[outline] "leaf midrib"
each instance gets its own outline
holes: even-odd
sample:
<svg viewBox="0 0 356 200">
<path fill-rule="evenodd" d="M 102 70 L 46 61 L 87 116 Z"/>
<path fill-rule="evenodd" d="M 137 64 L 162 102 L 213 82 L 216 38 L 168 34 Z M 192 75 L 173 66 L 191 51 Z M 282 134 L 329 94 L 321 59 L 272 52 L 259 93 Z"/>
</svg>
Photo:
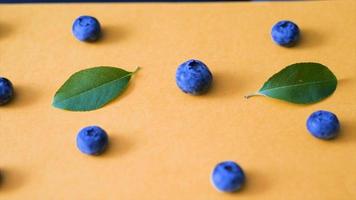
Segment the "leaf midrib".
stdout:
<svg viewBox="0 0 356 200">
<path fill-rule="evenodd" d="M 129 72 L 127 75 L 123 76 L 118 79 L 115 79 L 100 85 L 96 87 L 94 87 L 90 89 L 76 94 L 62 100 L 56 101 L 59 102 L 64 102 L 69 100 L 75 97 L 80 96 L 88 92 L 90 92 L 90 91 L 101 87 L 116 81 L 118 81 L 122 79 L 132 75 L 133 73 L 134 72 Z"/>
<path fill-rule="evenodd" d="M 295 84 L 286 86 L 278 87 L 273 88 L 264 90 L 260 90 L 260 92 L 267 91 L 272 91 L 274 90 L 287 88 L 291 87 L 295 87 L 307 85 L 318 84 L 329 82 L 330 82 L 334 81 L 331 79 L 330 80 L 326 80 L 313 82 L 308 82 L 299 84 Z"/>
</svg>

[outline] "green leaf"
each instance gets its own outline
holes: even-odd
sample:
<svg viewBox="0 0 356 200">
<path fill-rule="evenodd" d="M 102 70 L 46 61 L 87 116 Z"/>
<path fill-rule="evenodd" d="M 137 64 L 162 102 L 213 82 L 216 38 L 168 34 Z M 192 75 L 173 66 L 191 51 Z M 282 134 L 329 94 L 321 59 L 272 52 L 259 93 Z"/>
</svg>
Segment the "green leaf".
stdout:
<svg viewBox="0 0 356 200">
<path fill-rule="evenodd" d="M 61 109 L 73 111 L 87 111 L 94 110 L 100 108 L 118 96 L 124 91 L 128 84 L 131 77 L 139 68 L 138 68 L 133 72 L 129 72 L 122 69 L 113 67 L 105 66 L 100 66 L 87 69 L 74 73 L 60 88 L 55 94 L 53 102 L 53 106 Z"/>
<path fill-rule="evenodd" d="M 301 104 L 308 104 L 317 102 L 331 95 L 335 91 L 337 84 L 337 80 L 334 74 L 325 66 L 321 64 L 309 62 L 310 63 L 298 63 L 290 65 L 285 68 L 279 72 L 275 74 L 265 82 L 262 88 L 255 94 L 249 95 L 245 97 L 247 98 L 258 95 L 268 96 L 274 98 L 294 103 Z"/>
</svg>

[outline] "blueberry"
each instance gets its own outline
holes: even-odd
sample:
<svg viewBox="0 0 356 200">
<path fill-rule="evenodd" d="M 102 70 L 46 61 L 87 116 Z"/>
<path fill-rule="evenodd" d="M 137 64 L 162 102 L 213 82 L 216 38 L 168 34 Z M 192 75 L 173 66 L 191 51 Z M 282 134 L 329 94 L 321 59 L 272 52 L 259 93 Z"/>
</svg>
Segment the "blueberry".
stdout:
<svg viewBox="0 0 356 200">
<path fill-rule="evenodd" d="M 198 95 L 207 92 L 210 87 L 211 86 L 213 77 L 207 66 L 202 62 L 198 60 L 191 59 L 181 64 L 176 71 L 176 83 L 177 85 L 183 92 L 188 93 L 194 95 Z"/>
<path fill-rule="evenodd" d="M 9 80 L 3 77 L 0 77 L 0 105 L 2 105 L 7 103 L 13 98 L 14 92 L 12 84 Z"/>
<path fill-rule="evenodd" d="M 294 23 L 290 21 L 282 20 L 284 21 L 280 21 L 273 26 L 271 31 L 272 39 L 273 39 L 275 43 L 279 44 L 279 45 L 288 47 L 292 46 L 298 41 L 300 36 L 300 32 L 298 26 Z"/>
<path fill-rule="evenodd" d="M 108 137 L 105 131 L 101 128 L 97 126 L 89 126 L 80 130 L 80 131 L 77 136 L 77 146 L 79 150 L 83 153 L 91 155 L 97 155 L 103 152 L 106 148 L 108 144 Z"/>
<path fill-rule="evenodd" d="M 337 136 L 340 127 L 339 122 L 339 121 L 336 115 L 330 112 L 321 110 L 315 112 L 311 114 L 307 120 L 307 121 L 306 125 L 309 132 L 314 136 L 318 138 L 326 140 L 331 139 Z"/>
<path fill-rule="evenodd" d="M 101 29 L 99 21 L 95 18 L 90 16 L 79 16 L 74 22 L 72 28 L 72 32 L 77 39 L 83 41 L 94 41 L 98 39 L 100 37 Z"/>
<path fill-rule="evenodd" d="M 242 169 L 239 165 L 232 161 L 227 161 L 217 164 L 212 173 L 211 178 L 212 182 L 216 189 L 223 192 L 233 192 L 238 190 L 241 188 L 245 181 L 245 177 L 244 173 Z"/>
</svg>

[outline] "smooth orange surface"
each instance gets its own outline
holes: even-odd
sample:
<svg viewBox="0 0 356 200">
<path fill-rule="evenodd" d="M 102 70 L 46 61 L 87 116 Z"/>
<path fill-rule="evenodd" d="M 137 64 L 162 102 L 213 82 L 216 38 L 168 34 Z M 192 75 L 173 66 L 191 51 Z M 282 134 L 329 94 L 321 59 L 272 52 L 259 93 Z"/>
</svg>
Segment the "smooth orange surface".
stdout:
<svg viewBox="0 0 356 200">
<path fill-rule="evenodd" d="M 0 190 L 0 200 L 15 199 L 102 200 L 106 199 L 135 200 L 226 200 L 230 199 L 311 200 L 349 200 L 356 198 L 356 1 L 318 1 L 316 2 L 257 3 L 125 4 L 92 4 L 0 5 L 0 75 L 7 77 L 14 83 L 17 95 L 12 104 L 0 107 L 0 168 L 3 178 Z M 54 93 L 71 74 L 81 69 L 100 65 L 111 65 L 133 70 L 138 66 L 143 67 L 133 79 L 124 95 L 103 108 L 92 112 L 70 112 L 53 108 L 51 104 Z M 246 100 L 243 96 L 259 89 L 266 79 L 287 65 L 304 61 L 319 62 L 329 67 L 339 79 L 338 88 L 332 96 L 317 104 L 302 106 L 262 97 L 256 97 Z M 209 66 L 214 75 L 214 85 L 211 91 L 203 96 L 190 96 L 183 93 L 176 87 L 174 78 L 176 67 L 189 58 L 201 59 Z M 245 169 L 248 184 L 239 192 L 234 194 L 225 194 L 215 191 L 210 182 L 210 174 L 215 164 L 224 160 L 235 160 Z M 75 136 L 82 127 L 93 124 L 100 125 L 109 133 L 111 145 L 106 153 L 97 157 L 84 156 L 76 149 Z M 305 123 L 308 116 L 318 109 L 330 110 L 338 115 L 342 128 L 340 136 L 335 140 L 326 142 L 313 138 L 306 130 Z M 70 31 L 73 19 L 82 14 L 94 15 L 103 25 L 104 37 L 96 43 L 83 43 L 76 40 Z M 301 27 L 302 37 L 300 44 L 292 48 L 283 48 L 276 45 L 270 40 L 270 28 L 277 20 L 288 19 L 295 21 Z"/>
</svg>

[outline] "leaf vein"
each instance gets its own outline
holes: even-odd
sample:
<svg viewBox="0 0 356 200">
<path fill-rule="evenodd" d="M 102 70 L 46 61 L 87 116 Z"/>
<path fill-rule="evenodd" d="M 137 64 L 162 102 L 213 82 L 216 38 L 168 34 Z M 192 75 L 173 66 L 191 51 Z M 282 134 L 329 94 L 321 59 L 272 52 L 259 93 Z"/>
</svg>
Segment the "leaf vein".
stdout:
<svg viewBox="0 0 356 200">
<path fill-rule="evenodd" d="M 274 90 L 288 88 L 293 87 L 306 86 L 304 85 L 320 84 L 334 81 L 330 79 L 331 80 L 327 80 L 312 82 L 308 82 L 300 84 L 296 84 L 284 86 L 272 88 L 270 89 L 260 90 L 260 92 L 266 91 L 270 91 Z"/>
<path fill-rule="evenodd" d="M 101 87 L 116 81 L 118 81 L 127 77 L 131 76 L 133 73 L 131 72 L 129 73 L 128 74 L 117 79 L 115 79 L 100 85 L 96 87 L 91 88 L 88 90 L 83 91 L 79 93 L 73 95 L 62 100 L 56 101 L 59 102 L 64 102 L 69 100 L 75 97 L 80 96 L 88 92 L 90 92 L 90 91 Z"/>
</svg>

